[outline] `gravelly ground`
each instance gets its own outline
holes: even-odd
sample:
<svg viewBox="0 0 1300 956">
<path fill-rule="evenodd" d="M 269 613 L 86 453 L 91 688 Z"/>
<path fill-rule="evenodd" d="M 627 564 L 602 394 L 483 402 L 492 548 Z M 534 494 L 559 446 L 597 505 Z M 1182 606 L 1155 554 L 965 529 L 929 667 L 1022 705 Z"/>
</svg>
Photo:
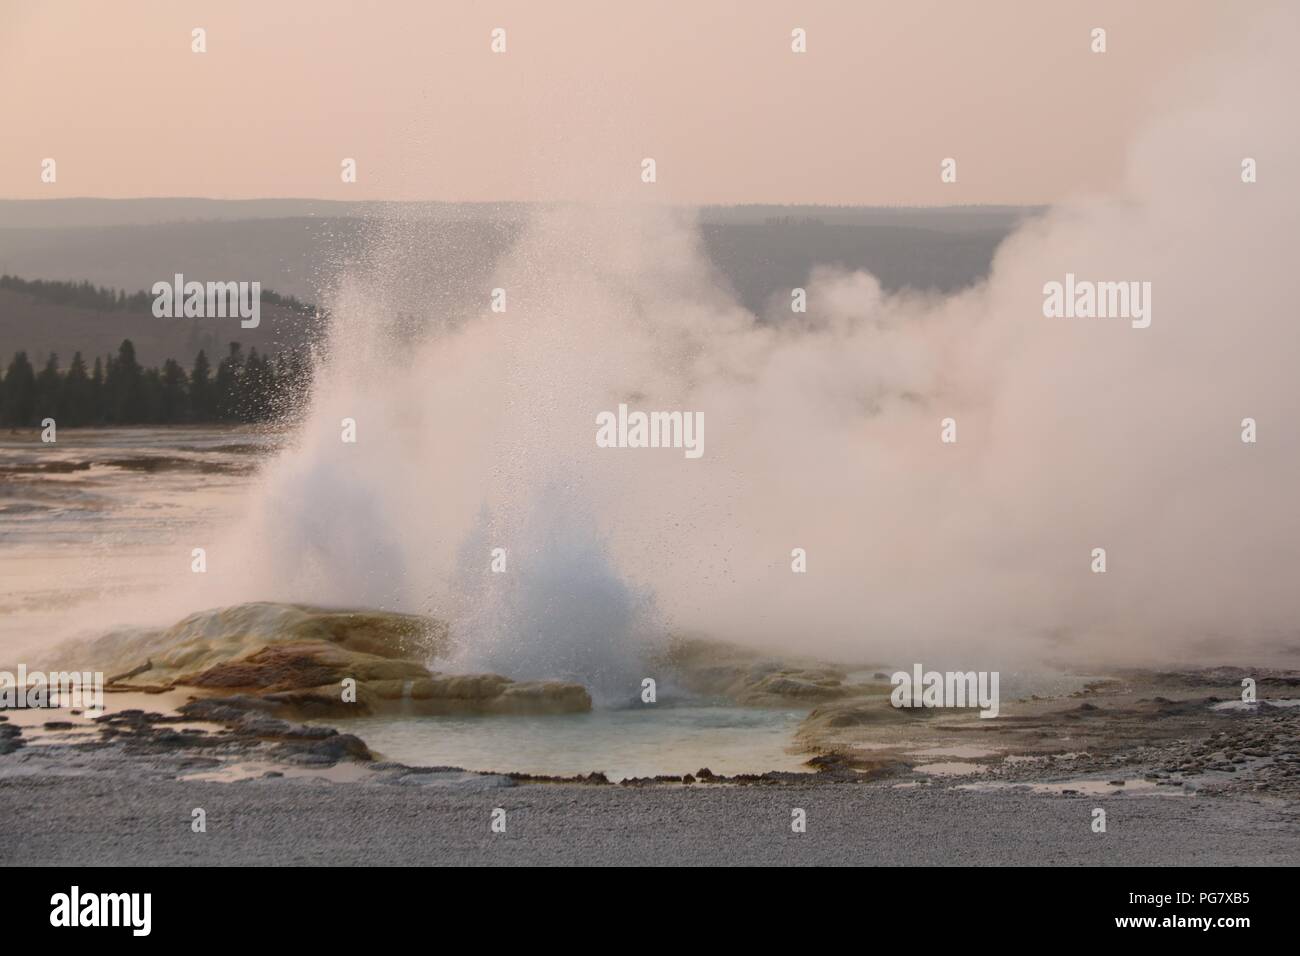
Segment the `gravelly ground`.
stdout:
<svg viewBox="0 0 1300 956">
<path fill-rule="evenodd" d="M 186 864 L 493 864 L 988 864 L 1209 865 L 1300 864 L 1300 835 L 1294 805 L 1234 798 L 1168 795 L 1104 797 L 969 792 L 941 786 L 900 789 L 887 785 L 839 783 L 807 785 L 621 788 L 571 785 L 528 785 L 499 788 L 457 785 L 344 784 L 278 779 L 226 783 L 144 780 L 123 771 L 63 777 L 11 776 L 0 780 L 0 863 L 83 865 Z M 1095 805 L 1107 809 L 1108 833 L 1094 835 L 1090 826 Z M 506 809 L 507 833 L 492 834 L 489 820 L 494 806 Z M 191 811 L 199 806 L 207 812 L 207 833 L 191 832 Z M 791 810 L 807 810 L 807 833 L 791 833 Z"/>
</svg>

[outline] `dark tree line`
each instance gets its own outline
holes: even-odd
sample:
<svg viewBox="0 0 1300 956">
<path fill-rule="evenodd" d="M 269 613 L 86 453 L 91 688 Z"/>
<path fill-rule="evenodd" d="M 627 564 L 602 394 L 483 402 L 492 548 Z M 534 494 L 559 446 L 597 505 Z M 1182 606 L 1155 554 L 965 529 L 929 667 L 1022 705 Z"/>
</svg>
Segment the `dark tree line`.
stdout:
<svg viewBox="0 0 1300 956">
<path fill-rule="evenodd" d="M 260 355 L 254 347 L 246 355 L 238 343 L 231 343 L 229 353 L 214 368 L 204 351 L 199 352 L 189 373 L 172 358 L 158 368 L 144 368 L 138 363 L 132 342 L 124 339 L 115 356 L 96 357 L 90 368 L 78 351 L 64 371 L 55 354 L 38 373 L 23 350 L 15 354 L 0 382 L 0 425 L 13 427 L 36 426 L 45 418 L 52 418 L 61 426 L 265 422 L 291 417 L 301 406 L 310 385 L 311 364 L 303 354 L 277 355 L 275 359 Z"/>
</svg>

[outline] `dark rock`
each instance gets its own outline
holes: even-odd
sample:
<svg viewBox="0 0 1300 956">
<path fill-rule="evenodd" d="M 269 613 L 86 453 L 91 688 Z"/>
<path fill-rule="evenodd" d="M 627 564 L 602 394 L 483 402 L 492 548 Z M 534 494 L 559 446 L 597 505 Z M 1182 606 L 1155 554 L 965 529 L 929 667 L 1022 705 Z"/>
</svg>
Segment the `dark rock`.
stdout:
<svg viewBox="0 0 1300 956">
<path fill-rule="evenodd" d="M 333 760 L 337 760 L 349 757 L 361 760 L 370 760 L 374 757 L 361 739 L 351 734 L 337 734 L 314 743 L 307 752 L 328 757 Z"/>
<path fill-rule="evenodd" d="M 283 736 L 290 738 L 319 740 L 337 735 L 338 731 L 334 728 L 325 726 L 317 725 L 289 724 L 284 732 Z"/>
<path fill-rule="evenodd" d="M 246 694 L 218 698 L 203 698 L 191 701 L 178 708 L 179 713 L 189 719 L 216 722 L 236 721 L 249 712 L 268 713 L 276 709 L 276 704 Z"/>
<path fill-rule="evenodd" d="M 266 737 L 274 737 L 283 736 L 292 726 L 286 721 L 263 714 L 245 714 L 233 723 L 233 728 L 239 733 L 253 736 Z"/>
<path fill-rule="evenodd" d="M 166 729 L 159 732 L 152 738 L 153 742 L 161 746 L 178 748 L 193 747 L 202 747 L 211 745 L 209 741 L 195 732 L 182 732 Z"/>
</svg>

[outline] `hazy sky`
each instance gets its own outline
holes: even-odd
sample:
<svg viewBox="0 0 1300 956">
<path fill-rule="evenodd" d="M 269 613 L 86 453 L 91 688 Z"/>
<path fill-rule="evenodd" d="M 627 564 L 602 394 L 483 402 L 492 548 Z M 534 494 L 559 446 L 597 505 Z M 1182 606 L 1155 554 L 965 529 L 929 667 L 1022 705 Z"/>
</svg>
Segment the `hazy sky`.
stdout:
<svg viewBox="0 0 1300 956">
<path fill-rule="evenodd" d="M 977 202 L 1038 203 L 1115 188 L 1122 175 L 1125 145 L 1147 117 L 1202 94 L 1182 73 L 1216 59 L 1235 40 L 1250 4 L 1231 2 L 851 2 L 629 2 L 557 0 L 514 2 L 189 2 L 0 0 L 1 198 L 180 196 L 472 200 L 641 197 L 676 202 L 948 203 Z M 958 160 L 958 183 L 939 183 L 939 162 L 950 155 Z M 1090 29 L 1108 30 L 1108 53 L 1090 53 Z M 641 159 L 657 160 L 658 183 L 640 183 Z M 358 183 L 341 183 L 340 161 L 357 159 Z M 806 29 L 808 53 L 791 53 L 791 29 Z M 207 53 L 191 53 L 191 29 L 207 30 Z M 41 183 L 41 160 L 57 159 L 57 183 Z M 506 29 L 507 53 L 492 54 L 490 32 Z"/>
</svg>

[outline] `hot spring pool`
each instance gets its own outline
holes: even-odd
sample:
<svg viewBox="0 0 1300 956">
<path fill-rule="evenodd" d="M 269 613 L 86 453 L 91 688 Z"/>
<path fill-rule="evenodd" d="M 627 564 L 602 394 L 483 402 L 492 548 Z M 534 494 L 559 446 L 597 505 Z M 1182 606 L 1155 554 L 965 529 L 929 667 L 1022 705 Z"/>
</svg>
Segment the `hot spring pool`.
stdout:
<svg viewBox="0 0 1300 956">
<path fill-rule="evenodd" d="M 700 704 L 660 705 L 621 709 L 597 709 L 585 714 L 543 716 L 428 717 L 386 716 L 326 721 L 330 725 L 361 737 L 376 753 L 388 759 L 419 766 L 455 766 L 470 770 L 570 776 L 602 771 L 613 781 L 634 777 L 691 774 L 705 767 L 717 774 L 760 773 L 768 771 L 807 771 L 806 756 L 791 752 L 794 733 L 805 712 Z"/>
</svg>

